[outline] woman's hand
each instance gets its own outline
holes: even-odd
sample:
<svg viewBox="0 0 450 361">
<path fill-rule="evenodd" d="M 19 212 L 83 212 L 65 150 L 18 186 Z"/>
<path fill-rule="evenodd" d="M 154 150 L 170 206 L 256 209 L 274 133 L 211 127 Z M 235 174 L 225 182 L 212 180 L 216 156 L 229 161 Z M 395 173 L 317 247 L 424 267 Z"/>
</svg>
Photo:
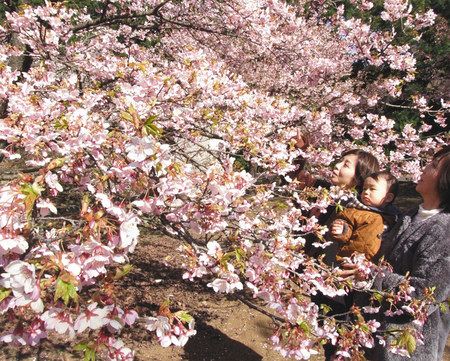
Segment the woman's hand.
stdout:
<svg viewBox="0 0 450 361">
<path fill-rule="evenodd" d="M 303 134 L 298 128 L 296 137 L 294 138 L 295 140 L 295 147 L 299 149 L 304 150 L 309 146 L 310 142 L 309 143 L 309 138 L 308 136 L 304 134 Z"/>
<path fill-rule="evenodd" d="M 354 264 L 344 263 L 339 267 L 342 268 L 342 269 L 336 273 L 337 276 L 342 278 L 343 279 L 353 278 L 357 277 L 358 273 L 358 265 Z"/>
<path fill-rule="evenodd" d="M 296 179 L 298 180 L 300 189 L 304 189 L 305 187 L 309 187 L 313 186 L 315 182 L 315 178 L 307 171 L 306 170 L 302 170 L 297 174 Z"/>
</svg>

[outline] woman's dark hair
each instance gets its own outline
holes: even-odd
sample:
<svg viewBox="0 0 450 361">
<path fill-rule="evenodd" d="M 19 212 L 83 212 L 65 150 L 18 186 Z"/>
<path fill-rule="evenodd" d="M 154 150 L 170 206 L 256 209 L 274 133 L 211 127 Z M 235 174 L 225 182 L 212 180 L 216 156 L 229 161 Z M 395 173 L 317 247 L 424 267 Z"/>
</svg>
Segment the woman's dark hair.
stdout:
<svg viewBox="0 0 450 361">
<path fill-rule="evenodd" d="M 357 190 L 359 194 L 362 190 L 365 178 L 371 174 L 379 171 L 380 168 L 378 159 L 370 153 L 359 149 L 353 149 L 343 153 L 342 158 L 348 155 L 357 155 L 357 161 L 355 169 L 355 186 L 356 190 Z"/>
<path fill-rule="evenodd" d="M 447 145 L 434 154 L 433 159 L 438 161 L 440 171 L 438 177 L 438 190 L 441 202 L 440 207 L 444 208 L 444 212 L 450 212 L 450 145 Z"/>
</svg>

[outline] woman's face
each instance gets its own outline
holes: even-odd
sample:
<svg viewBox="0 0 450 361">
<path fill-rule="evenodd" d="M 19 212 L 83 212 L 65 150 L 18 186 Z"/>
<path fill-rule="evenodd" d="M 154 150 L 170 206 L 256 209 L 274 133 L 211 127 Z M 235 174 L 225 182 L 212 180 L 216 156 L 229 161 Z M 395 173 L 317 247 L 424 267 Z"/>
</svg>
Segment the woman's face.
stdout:
<svg viewBox="0 0 450 361">
<path fill-rule="evenodd" d="M 342 158 L 334 167 L 333 172 L 331 179 L 331 182 L 335 185 L 343 187 L 349 188 L 355 185 L 355 172 L 358 159 L 357 155 L 353 154 L 348 154 Z"/>
<path fill-rule="evenodd" d="M 434 159 L 426 165 L 423 169 L 419 180 L 416 186 L 416 191 L 421 194 L 422 197 L 428 197 L 433 195 L 434 196 L 439 194 L 438 190 L 439 174 L 439 159 Z"/>
</svg>

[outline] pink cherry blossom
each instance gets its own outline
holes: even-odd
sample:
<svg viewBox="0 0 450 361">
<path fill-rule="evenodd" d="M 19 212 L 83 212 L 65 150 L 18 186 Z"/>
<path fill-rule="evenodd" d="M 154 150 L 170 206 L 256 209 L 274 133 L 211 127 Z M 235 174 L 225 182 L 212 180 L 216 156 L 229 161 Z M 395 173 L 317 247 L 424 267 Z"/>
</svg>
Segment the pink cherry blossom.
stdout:
<svg viewBox="0 0 450 361">
<path fill-rule="evenodd" d="M 59 334 L 67 334 L 68 337 L 72 339 L 75 337 L 74 323 L 70 314 L 65 311 L 65 310 L 57 308 L 52 309 L 48 310 L 41 315 L 40 318 L 45 324 L 46 330 L 53 330 Z"/>
<path fill-rule="evenodd" d="M 243 1 L 176 2 L 115 0 L 99 18 L 87 9 L 48 1 L 6 13 L 0 32 L 0 100 L 7 105 L 0 119 L 0 157 L 34 169 L 22 171 L 0 187 L 0 284 L 5 293 L 0 309 L 19 318 L 22 326 L 6 333 L 1 340 L 22 345 L 35 345 L 49 332 L 79 337 L 86 329 L 107 360 L 131 359 L 134 353 L 118 338 L 125 327 L 140 327 L 137 312 L 120 308 L 120 296 L 114 293 L 116 278 L 126 277 L 129 262 L 145 228 L 151 227 L 180 240 L 185 278 L 193 281 L 203 276 L 214 291 L 224 293 L 239 292 L 246 287 L 284 321 L 273 337 L 274 347 L 286 356 L 305 360 L 317 353 L 323 341 L 338 345 L 338 358 L 360 356 L 362 348 L 374 346 L 373 332 L 380 332 L 378 341 L 391 345 L 377 323 L 361 320 L 381 306 L 375 298 L 348 326 L 349 333 L 337 332 L 333 319 L 325 317 L 308 298 L 319 291 L 329 296 L 344 295 L 353 288 L 369 293 L 375 275 L 385 272 L 386 265 L 374 265 L 357 255 L 347 260 L 358 268 L 358 281 L 344 282 L 335 270 L 305 253 L 304 246 L 309 237 L 319 238 L 313 245 L 326 248 L 326 227 L 318 223 L 319 216 L 352 196 L 339 188 L 304 187 L 292 174 L 300 156 L 307 162 L 304 170 L 329 180 L 330 166 L 346 150 L 357 147 L 373 153 L 398 176 L 414 178 L 430 152 L 449 140 L 444 133 L 428 136 L 429 126 L 444 127 L 448 99 L 437 105 L 418 93 L 408 103 L 420 122 L 400 127 L 383 107 L 396 107 L 404 89 L 419 73 L 415 50 L 423 28 L 432 25 L 437 15 L 430 11 L 419 12 L 404 0 L 385 0 L 381 11 L 368 0 L 354 0 L 344 6 L 329 2 Z M 193 319 L 183 311 L 173 312 L 164 306 L 146 325 L 163 346 L 183 346 L 195 333 Z M 432 296 L 417 300 L 406 278 L 397 291 L 385 294 L 389 314 L 411 313 L 419 330 L 425 321 Z M 28 71 L 16 71 L 11 59 L 21 59 L 25 48 L 33 61 Z M 299 131 L 309 139 L 300 150 L 295 139 Z M 416 38 L 405 40 L 405 29 Z M 372 24 L 383 23 L 382 32 Z M 420 330 L 413 336 L 421 341 Z M 373 78 L 372 72 L 384 75 Z"/>
<path fill-rule="evenodd" d="M 36 205 L 36 207 L 40 209 L 40 215 L 44 217 L 50 214 L 51 213 L 57 214 L 58 213 L 57 209 L 54 204 L 47 199 L 43 200 L 40 200 Z"/>
<path fill-rule="evenodd" d="M 119 339 L 115 339 L 110 337 L 107 344 L 108 348 L 107 352 L 105 356 L 105 360 L 112 361 L 130 361 L 134 359 L 134 352 L 130 348 L 126 347 L 123 341 Z"/>
<path fill-rule="evenodd" d="M 104 308 L 98 308 L 96 303 L 94 302 L 84 309 L 84 311 L 79 315 L 75 321 L 74 325 L 74 329 L 77 333 L 81 333 L 88 328 L 94 330 L 96 330 L 106 325 L 107 321 L 106 317 L 108 312 L 108 310 Z"/>
<path fill-rule="evenodd" d="M 50 189 L 53 189 L 59 192 L 61 192 L 63 191 L 63 187 L 61 185 L 58 180 L 58 176 L 57 175 L 50 172 L 48 172 L 45 177 L 45 180 Z"/>
</svg>

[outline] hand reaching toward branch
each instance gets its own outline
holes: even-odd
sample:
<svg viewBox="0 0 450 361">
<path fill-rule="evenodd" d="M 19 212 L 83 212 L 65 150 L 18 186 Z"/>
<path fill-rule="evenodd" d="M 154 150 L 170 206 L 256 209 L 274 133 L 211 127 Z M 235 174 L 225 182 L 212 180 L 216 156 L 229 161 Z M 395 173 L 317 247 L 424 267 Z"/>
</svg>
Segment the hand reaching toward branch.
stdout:
<svg viewBox="0 0 450 361">
<path fill-rule="evenodd" d="M 300 149 L 303 150 L 304 150 L 309 146 L 310 142 L 309 136 L 303 133 L 298 129 L 297 132 L 296 137 L 294 138 L 296 142 L 295 145 L 295 147 Z"/>
<path fill-rule="evenodd" d="M 337 272 L 337 276 L 342 278 L 343 279 L 352 278 L 357 276 L 358 274 L 358 265 L 356 264 L 348 263 L 344 263 L 339 267 L 343 269 Z"/>
<path fill-rule="evenodd" d="M 299 182 L 300 183 L 299 186 L 300 189 L 304 189 L 306 187 L 310 187 L 314 185 L 315 181 L 315 179 L 313 175 L 307 171 L 306 170 L 302 170 L 297 174 L 296 178 Z"/>
</svg>

